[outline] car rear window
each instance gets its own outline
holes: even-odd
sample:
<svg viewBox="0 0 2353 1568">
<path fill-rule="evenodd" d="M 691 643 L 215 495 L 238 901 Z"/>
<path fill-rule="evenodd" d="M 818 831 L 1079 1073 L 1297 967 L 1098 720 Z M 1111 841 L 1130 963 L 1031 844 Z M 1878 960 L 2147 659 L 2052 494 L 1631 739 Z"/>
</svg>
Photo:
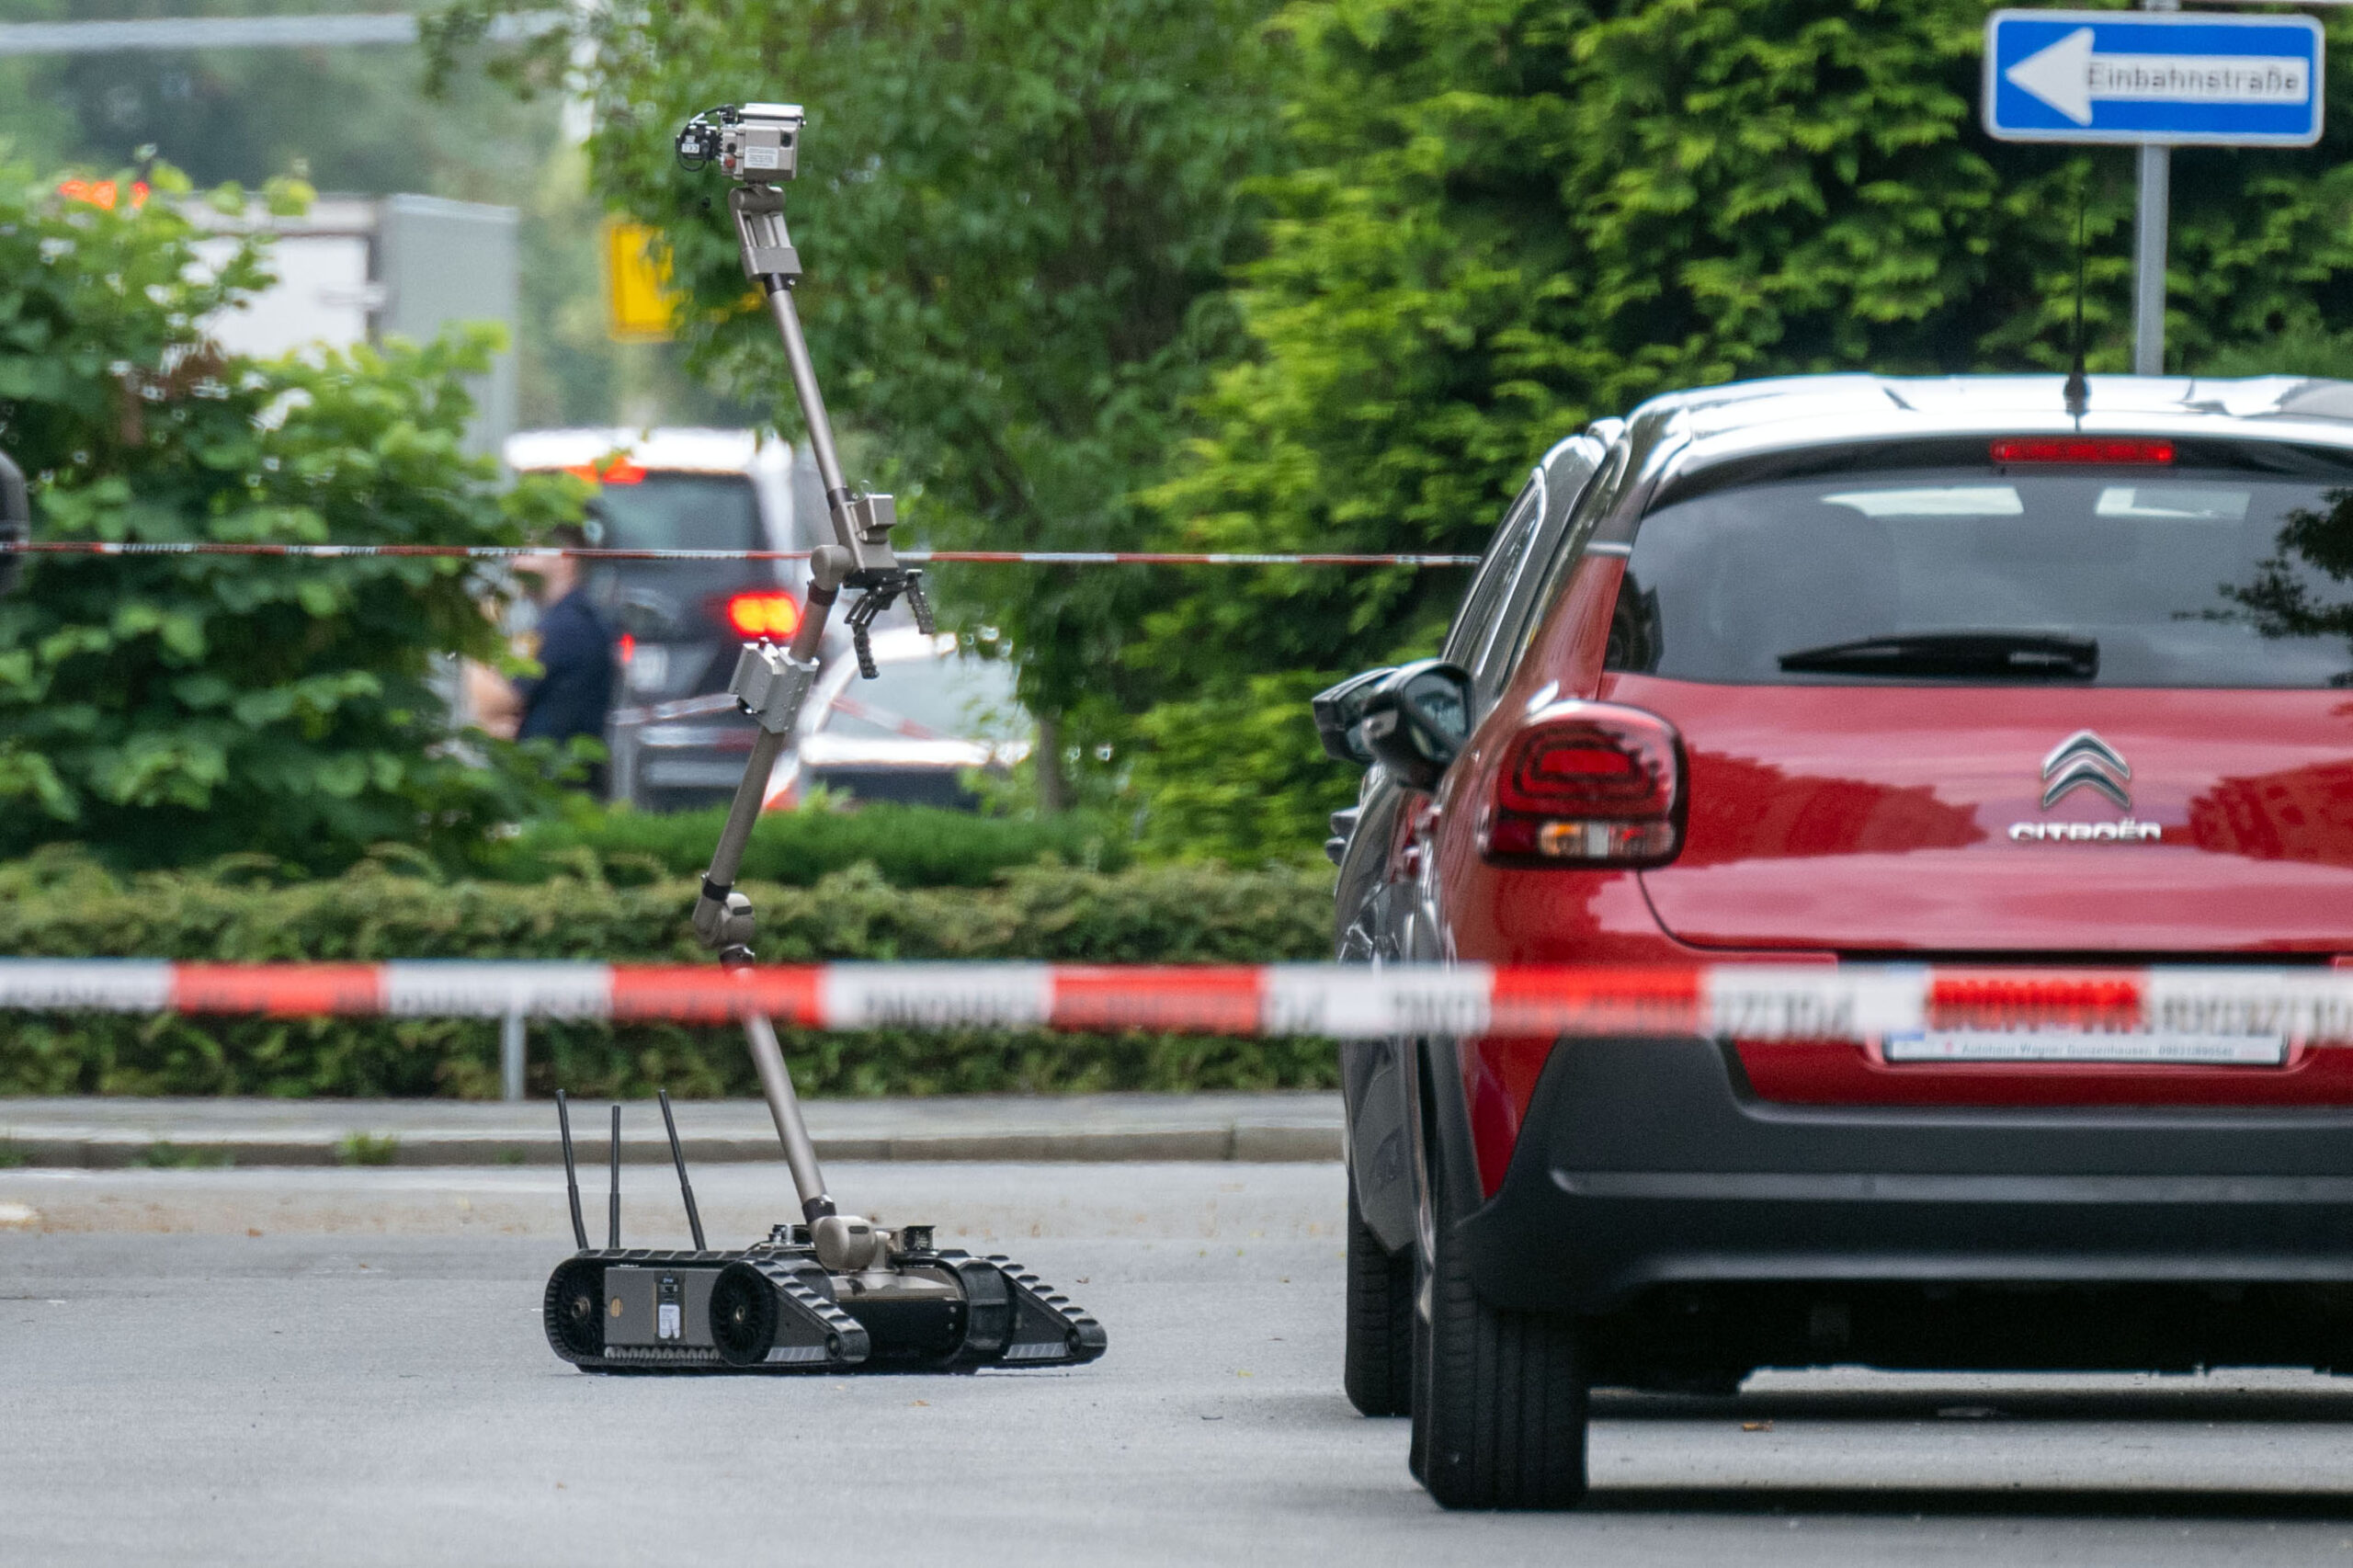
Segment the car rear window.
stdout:
<svg viewBox="0 0 2353 1568">
<path fill-rule="evenodd" d="M 2353 684 L 2353 488 L 2246 472 L 2119 468 L 2092 471 L 1878 471 L 1730 488 L 1669 505 L 1642 520 L 1609 635 L 1608 667 L 1710 682 L 1792 684 L 2021 678 L 2130 687 L 2330 687 Z M 1950 668 L 1952 650 L 2007 652 L 2016 670 Z"/>
<path fill-rule="evenodd" d="M 954 656 L 882 661 L 874 680 L 852 679 L 835 701 L 821 728 L 830 734 L 865 738 L 949 739 L 992 741 L 1018 739 L 1028 727 L 1015 697 L 1015 669 L 1008 662 Z"/>
<path fill-rule="evenodd" d="M 610 548 L 718 550 L 763 549 L 755 489 L 749 479 L 735 475 L 648 471 L 642 479 L 625 483 L 609 479 L 598 488 L 595 507 L 605 522 L 605 544 Z"/>
</svg>

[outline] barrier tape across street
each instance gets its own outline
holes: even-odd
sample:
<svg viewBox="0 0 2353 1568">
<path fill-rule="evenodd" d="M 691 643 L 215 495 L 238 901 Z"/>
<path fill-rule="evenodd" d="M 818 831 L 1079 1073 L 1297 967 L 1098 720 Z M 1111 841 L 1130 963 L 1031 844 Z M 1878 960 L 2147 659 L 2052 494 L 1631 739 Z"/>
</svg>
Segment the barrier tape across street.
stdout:
<svg viewBox="0 0 2353 1568">
<path fill-rule="evenodd" d="M 313 544 L 226 541 L 0 541 L 0 555 L 111 557 L 250 556 L 317 560 L 412 558 L 498 561 L 554 554 L 591 561 L 667 562 L 793 562 L 810 559 L 811 551 L 646 549 L 585 547 Z M 1146 565 L 1256 566 L 1261 565 L 1461 567 L 1478 564 L 1478 555 L 1429 553 L 932 551 L 896 551 L 900 562 L 915 564 Z"/>
<path fill-rule="evenodd" d="M 905 962 L 764 966 L 732 971 L 710 967 L 476 960 L 237 965 L 128 960 L 0 960 L 0 1009 L 280 1016 L 507 1017 L 722 1023 L 756 1009 L 794 1027 L 817 1029 L 995 1028 L 1297 1035 L 1360 1040 L 1419 1034 L 1538 1037 L 1589 1035 L 1714 1036 L 1748 1040 L 1868 1040 L 1919 1029 L 2143 1031 L 2275 1036 L 2310 1045 L 2353 1045 L 2353 970 L 2306 968 L 1984 969 L 1943 966 L 1729 964 L 1688 967 L 1187 966 Z"/>
</svg>

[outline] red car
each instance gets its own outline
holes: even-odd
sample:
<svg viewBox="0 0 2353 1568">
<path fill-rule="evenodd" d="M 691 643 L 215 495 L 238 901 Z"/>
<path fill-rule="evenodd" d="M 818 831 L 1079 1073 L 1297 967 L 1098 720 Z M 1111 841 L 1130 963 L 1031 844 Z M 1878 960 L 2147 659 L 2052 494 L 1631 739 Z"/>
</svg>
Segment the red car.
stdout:
<svg viewBox="0 0 2353 1568">
<path fill-rule="evenodd" d="M 1316 700 L 1326 749 L 1370 765 L 1358 807 L 1336 816 L 1340 957 L 1356 961 L 2331 965 L 2353 951 L 2353 382 L 2095 378 L 2077 417 L 2056 379 L 1838 377 L 1760 381 L 1666 396 L 1554 448 L 1501 521 L 1438 660 L 1358 676 Z M 1414 1471 L 1444 1505 L 1551 1508 L 1582 1497 L 1589 1387 L 1729 1392 L 1755 1368 L 1850 1363 L 1893 1369 L 2188 1370 L 2224 1362 L 2353 1369 L 2353 1055 L 2279 1035 L 1913 1031 L 1860 1044 L 1709 1039 L 1415 1039 L 1346 1050 L 1351 1202 L 1347 1389 L 1366 1414 L 1411 1414 Z"/>
</svg>

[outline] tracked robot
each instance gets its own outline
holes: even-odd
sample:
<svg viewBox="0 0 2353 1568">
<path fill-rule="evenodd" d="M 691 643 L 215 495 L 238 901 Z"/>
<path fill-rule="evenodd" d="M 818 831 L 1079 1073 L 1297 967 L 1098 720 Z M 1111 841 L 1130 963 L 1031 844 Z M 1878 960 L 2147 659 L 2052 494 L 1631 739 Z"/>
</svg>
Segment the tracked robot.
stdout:
<svg viewBox="0 0 2353 1568">
<path fill-rule="evenodd" d="M 556 1355 L 585 1370 L 604 1372 L 840 1372 L 861 1369 L 954 1371 L 1074 1365 L 1101 1357 L 1108 1342 L 1102 1325 L 1014 1261 L 937 1247 L 931 1226 L 886 1228 L 839 1209 L 827 1188 L 770 1018 L 749 1011 L 741 1021 L 800 1200 L 802 1216 L 740 1252 L 707 1248 L 667 1096 L 660 1102 L 695 1247 L 685 1252 L 622 1248 L 620 1218 L 620 1108 L 613 1108 L 608 1245 L 591 1249 L 583 1218 L 567 1104 L 557 1096 L 575 1254 L 556 1267 L 544 1293 L 545 1331 Z M 804 116 L 799 105 L 752 104 L 717 108 L 692 119 L 675 140 L 679 161 L 692 171 L 715 165 L 732 182 L 728 194 L 745 273 L 764 292 L 779 328 L 836 540 L 812 554 L 806 611 L 789 644 L 746 643 L 729 686 L 735 705 L 759 727 L 692 916 L 696 935 L 731 969 L 753 962 L 754 910 L 733 883 L 772 770 L 813 684 L 829 616 L 845 589 L 858 596 L 846 616 L 862 676 L 876 676 L 868 634 L 876 617 L 903 597 L 922 631 L 934 629 L 920 572 L 901 565 L 889 542 L 896 517 L 892 496 L 854 491 L 846 483 L 792 293 L 802 269 L 785 224 L 781 187 L 796 174 Z"/>
</svg>

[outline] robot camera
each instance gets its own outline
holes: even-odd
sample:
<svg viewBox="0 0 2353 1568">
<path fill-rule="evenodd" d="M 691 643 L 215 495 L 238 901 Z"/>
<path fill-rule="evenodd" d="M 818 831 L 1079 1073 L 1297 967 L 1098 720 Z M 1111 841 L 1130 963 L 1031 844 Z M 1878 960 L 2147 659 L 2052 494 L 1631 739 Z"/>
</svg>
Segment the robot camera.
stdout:
<svg viewBox="0 0 2353 1568">
<path fill-rule="evenodd" d="M 679 132 L 674 142 L 681 165 L 697 171 L 715 162 L 729 177 L 749 184 L 779 184 L 794 178 L 804 112 L 800 105 L 754 104 L 719 106 L 695 117 Z"/>
</svg>

